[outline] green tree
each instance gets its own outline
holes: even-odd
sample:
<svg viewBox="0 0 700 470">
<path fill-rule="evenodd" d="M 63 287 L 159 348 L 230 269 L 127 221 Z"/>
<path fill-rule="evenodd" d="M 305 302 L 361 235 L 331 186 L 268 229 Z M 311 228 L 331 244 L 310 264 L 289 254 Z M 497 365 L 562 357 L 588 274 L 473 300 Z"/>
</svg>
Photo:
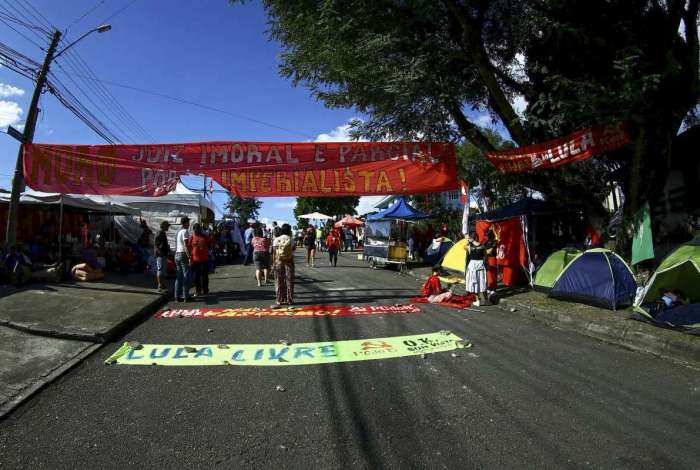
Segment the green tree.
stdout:
<svg viewBox="0 0 700 470">
<path fill-rule="evenodd" d="M 226 205 L 226 209 L 238 217 L 241 222 L 244 223 L 251 219 L 257 219 L 259 215 L 259 211 L 263 203 L 256 198 L 244 198 L 231 194 L 228 202 Z"/>
<path fill-rule="evenodd" d="M 356 211 L 355 209 L 359 203 L 359 197 L 351 196 L 344 196 L 342 197 L 297 197 L 296 205 L 293 211 L 300 227 L 305 227 L 309 224 L 308 220 L 299 218 L 300 215 L 317 212 L 339 219 L 348 214 L 355 215 Z"/>
<path fill-rule="evenodd" d="M 440 0 L 355 0 L 265 0 L 273 37 L 283 44 L 280 67 L 282 75 L 306 87 L 329 107 L 354 107 L 368 118 L 353 124 L 353 134 L 377 140 L 392 138 L 467 141 L 481 153 L 495 148 L 485 131 L 469 119 L 469 110 L 488 111 L 507 131 L 516 146 L 549 140 L 586 125 L 624 120 L 629 122 L 633 144 L 621 152 L 556 169 L 515 176 L 522 186 L 535 189 L 562 203 L 588 203 L 591 214 L 602 215 L 600 200 L 612 178 L 621 184 L 626 195 L 627 217 L 647 199 L 653 199 L 661 190 L 679 126 L 698 103 L 698 0 Z M 528 106 L 519 114 L 511 103 L 524 99 Z"/>
</svg>

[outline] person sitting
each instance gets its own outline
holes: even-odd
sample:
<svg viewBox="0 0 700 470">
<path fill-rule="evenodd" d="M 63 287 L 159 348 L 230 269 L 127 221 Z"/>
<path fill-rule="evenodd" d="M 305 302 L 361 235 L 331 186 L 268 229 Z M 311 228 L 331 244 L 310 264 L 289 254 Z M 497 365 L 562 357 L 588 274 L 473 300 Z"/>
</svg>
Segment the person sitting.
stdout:
<svg viewBox="0 0 700 470">
<path fill-rule="evenodd" d="M 683 292 L 678 289 L 672 289 L 661 288 L 659 291 L 659 298 L 650 303 L 646 304 L 645 306 L 649 314 L 654 317 L 662 312 L 684 304 L 684 299 Z"/>
<path fill-rule="evenodd" d="M 429 303 L 440 303 L 449 300 L 454 294 L 450 291 L 442 288 L 439 276 L 440 267 L 433 267 L 431 276 L 426 281 L 422 287 L 421 291 L 421 295 L 427 298 Z"/>
<path fill-rule="evenodd" d="M 71 275 L 75 280 L 85 282 L 90 282 L 102 279 L 105 277 L 101 266 L 97 258 L 97 253 L 90 243 L 82 251 L 83 262 L 76 265 L 71 269 Z"/>
<path fill-rule="evenodd" d="M 17 250 L 17 246 L 14 245 L 10 247 L 10 252 L 5 256 L 4 263 L 4 267 L 10 278 L 10 282 L 15 284 L 18 288 L 22 286 L 28 276 L 30 263 L 28 263 L 23 253 Z"/>
<path fill-rule="evenodd" d="M 128 244 L 124 244 L 120 251 L 118 258 L 118 272 L 125 274 L 137 272 L 139 267 L 139 261 L 131 246 Z"/>
</svg>

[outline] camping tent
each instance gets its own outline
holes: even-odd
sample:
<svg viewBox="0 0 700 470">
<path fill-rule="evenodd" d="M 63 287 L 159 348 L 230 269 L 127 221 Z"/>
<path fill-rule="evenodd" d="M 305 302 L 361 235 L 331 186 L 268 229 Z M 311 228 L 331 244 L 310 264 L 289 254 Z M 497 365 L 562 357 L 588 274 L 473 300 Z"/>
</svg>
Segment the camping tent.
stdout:
<svg viewBox="0 0 700 470">
<path fill-rule="evenodd" d="M 630 268 L 620 256 L 610 250 L 597 248 L 588 250 L 569 263 L 559 275 L 555 281 L 549 295 L 555 298 L 573 301 L 615 310 L 619 307 L 632 305 L 635 296 L 637 285 Z"/>
<path fill-rule="evenodd" d="M 430 247 L 426 250 L 426 254 L 423 258 L 423 262 L 432 265 L 437 264 L 454 245 L 451 239 L 443 238 L 434 239 Z"/>
<path fill-rule="evenodd" d="M 651 302 L 659 297 L 659 291 L 663 289 L 679 289 L 691 302 L 696 303 L 700 302 L 700 236 L 694 240 L 683 245 L 673 252 L 661 263 L 644 288 L 635 305 L 635 309 L 639 312 L 641 304 Z"/>
<path fill-rule="evenodd" d="M 383 210 L 375 214 L 372 214 L 367 217 L 368 221 L 388 219 L 415 220 L 427 219 L 431 217 L 431 216 L 420 211 L 410 206 L 405 197 L 401 197 L 396 200 L 394 204 Z"/>
<path fill-rule="evenodd" d="M 465 249 L 466 239 L 461 239 L 449 249 L 443 258 L 440 264 L 442 268 L 446 270 L 451 274 L 456 274 L 464 277 L 466 265 L 466 253 Z"/>
<path fill-rule="evenodd" d="M 554 284 L 555 280 L 568 264 L 579 256 L 581 252 L 577 250 L 559 250 L 550 255 L 536 273 L 534 283 L 534 289 L 543 292 L 549 292 Z"/>
</svg>

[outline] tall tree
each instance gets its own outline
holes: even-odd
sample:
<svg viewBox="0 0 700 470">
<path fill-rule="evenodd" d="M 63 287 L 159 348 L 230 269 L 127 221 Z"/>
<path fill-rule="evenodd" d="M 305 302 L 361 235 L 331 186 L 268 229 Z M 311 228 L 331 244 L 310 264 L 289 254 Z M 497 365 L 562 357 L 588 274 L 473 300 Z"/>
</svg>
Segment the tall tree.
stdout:
<svg viewBox="0 0 700 470">
<path fill-rule="evenodd" d="M 248 220 L 257 219 L 259 215 L 259 211 L 263 203 L 256 198 L 243 198 L 233 194 L 231 194 L 228 202 L 226 205 L 227 210 L 238 217 L 241 222 L 245 224 Z"/>
<path fill-rule="evenodd" d="M 347 214 L 356 215 L 356 208 L 359 203 L 359 197 L 351 196 L 344 196 L 342 197 L 298 197 L 296 203 L 294 210 L 294 214 L 297 219 L 298 223 L 302 228 L 308 225 L 309 221 L 305 219 L 300 219 L 298 216 L 314 212 L 318 212 L 338 219 Z"/>
<path fill-rule="evenodd" d="M 282 75 L 308 87 L 313 95 L 331 107 L 354 107 L 369 118 L 353 124 L 353 133 L 373 139 L 402 138 L 466 140 L 483 153 L 495 147 L 483 129 L 470 120 L 468 110 L 486 110 L 507 129 L 514 144 L 523 145 L 549 139 L 590 124 L 623 120 L 629 122 L 634 145 L 610 156 L 573 164 L 569 167 L 517 176 L 522 184 L 562 200 L 590 203 L 592 212 L 602 212 L 601 204 L 590 196 L 602 194 L 611 178 L 618 180 L 626 194 L 628 216 L 663 186 L 675 137 L 684 118 L 698 105 L 698 0 L 408 0 L 265 0 L 273 37 L 283 44 L 280 67 Z M 528 106 L 519 113 L 511 103 L 524 99 Z"/>
</svg>

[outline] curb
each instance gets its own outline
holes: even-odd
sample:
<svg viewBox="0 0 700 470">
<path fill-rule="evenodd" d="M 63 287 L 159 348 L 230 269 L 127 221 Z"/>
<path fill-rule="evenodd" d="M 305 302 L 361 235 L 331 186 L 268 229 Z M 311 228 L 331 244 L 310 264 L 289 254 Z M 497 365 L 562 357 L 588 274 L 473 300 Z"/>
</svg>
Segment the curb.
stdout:
<svg viewBox="0 0 700 470">
<path fill-rule="evenodd" d="M 550 324 L 555 324 L 565 329 L 579 333 L 602 341 L 637 351 L 648 353 L 668 359 L 688 363 L 700 364 L 700 341 L 678 332 L 673 332 L 676 337 L 668 338 L 648 333 L 625 325 L 620 321 L 602 322 L 585 320 L 565 313 L 534 307 L 525 303 L 502 298 L 497 306 L 504 310 L 513 307 L 526 313 L 518 313 L 539 321 Z"/>
<path fill-rule="evenodd" d="M 87 347 L 78 353 L 72 358 L 51 371 L 36 382 L 20 391 L 6 402 L 0 405 L 0 422 L 7 418 L 9 414 L 21 405 L 28 399 L 36 394 L 48 385 L 70 370 L 103 346 L 103 344 L 94 344 Z"/>
<path fill-rule="evenodd" d="M 167 303 L 169 299 L 169 294 L 162 294 L 144 306 L 136 312 L 132 314 L 115 325 L 105 332 L 101 333 L 85 333 L 61 331 L 53 329 L 47 329 L 39 327 L 27 326 L 23 324 L 5 320 L 0 320 L 0 325 L 20 331 L 36 335 L 60 339 L 83 341 L 98 343 L 106 343 L 119 336 L 131 326 L 138 322 L 149 313 Z"/>
</svg>

